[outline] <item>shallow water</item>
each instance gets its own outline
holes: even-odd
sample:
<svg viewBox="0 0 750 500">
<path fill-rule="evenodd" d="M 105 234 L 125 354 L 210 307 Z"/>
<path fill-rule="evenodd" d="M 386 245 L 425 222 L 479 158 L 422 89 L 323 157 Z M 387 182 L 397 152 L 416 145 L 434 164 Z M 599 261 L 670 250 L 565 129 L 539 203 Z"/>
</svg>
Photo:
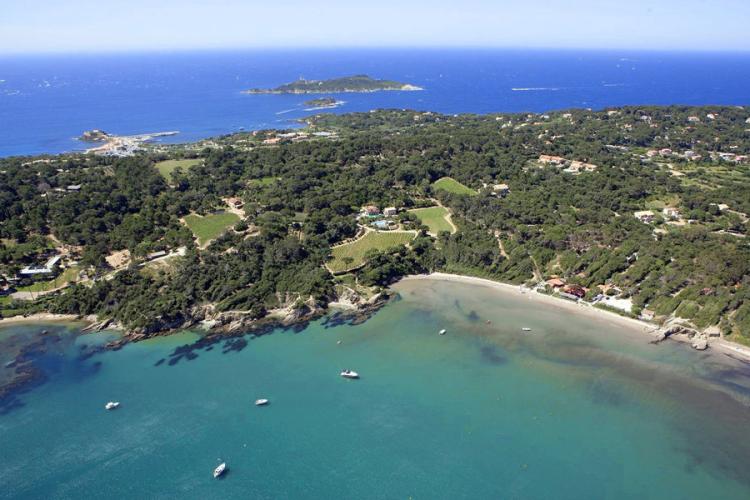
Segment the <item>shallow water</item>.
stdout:
<svg viewBox="0 0 750 500">
<path fill-rule="evenodd" d="M 58 364 L 45 365 L 48 381 L 19 397 L 22 405 L 0 416 L 0 496 L 23 498 L 433 498 L 747 498 L 750 493 L 750 440 L 744 428 L 750 414 L 747 400 L 750 372 L 746 364 L 712 352 L 700 353 L 678 344 L 649 345 L 646 337 L 605 320 L 574 316 L 565 310 L 479 286 L 436 281 L 406 281 L 396 286 L 402 296 L 362 325 L 327 327 L 322 320 L 299 332 L 279 331 L 259 338 L 241 337 L 190 350 L 198 336 L 188 332 L 81 359 L 81 345 L 99 341 L 96 336 L 80 336 L 70 343 Z M 222 481 L 210 477 L 219 459 L 227 461 L 231 470 Z M 347 381 L 337 375 L 342 368 L 357 369 L 363 379 Z M 119 410 L 106 412 L 102 405 L 113 398 L 123 403 Z M 270 406 L 258 408 L 251 403 L 258 397 L 270 398 Z"/>
</svg>

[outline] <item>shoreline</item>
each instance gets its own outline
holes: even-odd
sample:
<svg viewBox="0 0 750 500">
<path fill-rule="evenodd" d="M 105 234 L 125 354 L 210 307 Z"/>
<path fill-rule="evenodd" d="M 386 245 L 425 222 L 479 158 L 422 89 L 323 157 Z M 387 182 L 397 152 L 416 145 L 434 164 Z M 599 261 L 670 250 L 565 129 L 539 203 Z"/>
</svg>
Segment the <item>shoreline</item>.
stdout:
<svg viewBox="0 0 750 500">
<path fill-rule="evenodd" d="M 37 313 L 27 316 L 14 316 L 6 318 L 0 318 L 0 327 L 10 326 L 14 324 L 34 323 L 74 322 L 92 323 L 89 319 L 83 318 L 77 315 L 71 314 L 38 313 Z"/>
<path fill-rule="evenodd" d="M 525 287 L 478 277 L 439 272 L 406 276 L 398 281 L 414 281 L 429 280 L 455 282 L 490 288 L 501 293 L 511 293 L 523 295 L 534 301 L 598 320 L 607 320 L 629 329 L 641 335 L 645 334 L 653 341 L 670 339 L 690 346 L 693 340 L 683 335 L 671 335 L 665 339 L 658 334 L 664 330 L 660 325 L 637 319 L 622 316 L 614 312 L 598 308 L 587 303 L 570 301 L 562 298 L 536 292 L 535 290 Z M 0 318 L 0 328 L 26 323 L 33 324 L 68 322 L 85 323 L 84 331 L 97 325 L 99 321 L 94 317 L 83 317 L 71 314 L 36 313 L 25 317 Z M 746 363 L 750 363 L 750 348 L 718 337 L 709 342 L 710 349 Z M 328 304 L 327 311 L 352 312 L 359 310 L 359 306 L 343 301 L 333 301 Z M 288 326 L 295 323 L 309 321 L 310 317 L 294 319 L 290 321 L 282 315 L 279 317 L 279 310 L 262 319 L 280 322 L 279 326 Z M 163 331 L 159 335 L 170 335 L 183 329 Z M 263 323 L 254 320 L 255 324 Z"/>
<path fill-rule="evenodd" d="M 521 285 L 519 294 L 519 286 L 479 277 L 439 272 L 434 272 L 429 274 L 413 275 L 404 277 L 401 281 L 433 280 L 455 282 L 487 287 L 502 293 L 508 293 L 512 292 L 517 295 L 522 294 L 535 301 L 600 320 L 608 320 L 642 334 L 647 334 L 653 341 L 660 338 L 657 334 L 662 329 L 659 325 L 633 318 L 626 317 L 610 311 L 579 302 L 574 302 L 554 296 L 539 293 Z M 744 362 L 750 362 L 750 348 L 724 339 L 714 339 L 709 342 L 709 348 L 733 358 L 739 357 Z M 691 339 L 678 335 L 672 335 L 667 338 L 691 346 Z"/>
</svg>

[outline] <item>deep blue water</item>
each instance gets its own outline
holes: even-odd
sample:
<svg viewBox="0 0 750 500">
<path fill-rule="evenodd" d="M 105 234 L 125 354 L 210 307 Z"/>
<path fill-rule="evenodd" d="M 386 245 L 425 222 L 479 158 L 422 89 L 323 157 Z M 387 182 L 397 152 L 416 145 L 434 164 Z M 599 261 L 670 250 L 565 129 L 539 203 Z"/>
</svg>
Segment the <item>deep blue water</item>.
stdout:
<svg viewBox="0 0 750 500">
<path fill-rule="evenodd" d="M 311 114 L 301 105 L 306 96 L 244 95 L 239 91 L 254 87 L 271 87 L 303 77 L 323 79 L 360 73 L 412 83 L 426 88 L 423 92 L 347 94 L 340 97 L 348 103 L 335 112 L 364 111 L 377 108 L 407 108 L 447 113 L 538 112 L 574 107 L 600 108 L 628 104 L 750 104 L 750 54 L 540 51 L 502 50 L 386 50 L 210 52 L 152 54 L 0 57 L 0 156 L 63 152 L 82 148 L 82 144 L 72 139 L 85 130 L 97 127 L 119 135 L 179 129 L 174 141 L 185 142 L 239 130 L 289 126 L 291 120 Z"/>
</svg>

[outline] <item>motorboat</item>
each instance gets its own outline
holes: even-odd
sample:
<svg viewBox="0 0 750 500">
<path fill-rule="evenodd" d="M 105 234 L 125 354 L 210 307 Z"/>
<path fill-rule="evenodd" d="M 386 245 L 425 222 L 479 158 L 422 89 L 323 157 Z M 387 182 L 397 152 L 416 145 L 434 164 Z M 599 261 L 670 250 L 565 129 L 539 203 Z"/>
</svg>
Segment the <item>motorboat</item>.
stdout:
<svg viewBox="0 0 750 500">
<path fill-rule="evenodd" d="M 263 406 L 268 404 L 270 400 L 266 399 L 258 399 L 255 401 L 255 405 L 258 406 Z"/>
<path fill-rule="evenodd" d="M 524 327 L 523 326 L 522 331 L 526 332 L 530 332 L 531 330 L 531 328 L 529 327 Z"/>
<path fill-rule="evenodd" d="M 223 462 L 213 470 L 213 477 L 216 478 L 220 477 L 223 473 L 224 474 L 227 469 L 227 466 L 225 462 Z"/>
<path fill-rule="evenodd" d="M 105 409 L 108 410 L 113 410 L 119 407 L 120 403 L 119 402 L 115 402 L 111 401 L 105 404 Z"/>
<path fill-rule="evenodd" d="M 347 378 L 350 379 L 358 379 L 360 375 L 356 372 L 352 370 L 345 369 L 340 373 L 341 377 Z"/>
<path fill-rule="evenodd" d="M 439 331 L 439 335 L 445 335 L 447 331 L 446 329 L 442 329 Z"/>
</svg>

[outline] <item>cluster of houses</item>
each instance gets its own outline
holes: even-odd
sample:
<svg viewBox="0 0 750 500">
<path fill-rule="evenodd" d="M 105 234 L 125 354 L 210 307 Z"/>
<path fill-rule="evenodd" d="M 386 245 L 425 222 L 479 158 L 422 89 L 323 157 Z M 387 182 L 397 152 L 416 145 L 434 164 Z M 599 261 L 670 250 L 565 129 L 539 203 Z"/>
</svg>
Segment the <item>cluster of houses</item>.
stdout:
<svg viewBox="0 0 750 500">
<path fill-rule="evenodd" d="M 699 160 L 703 157 L 692 150 L 688 150 L 683 152 L 675 152 L 669 148 L 663 148 L 659 150 L 648 150 L 645 155 L 646 158 L 649 159 L 656 157 L 671 158 L 681 158 L 690 161 L 695 161 Z"/>
<path fill-rule="evenodd" d="M 336 133 L 324 131 L 315 132 L 311 133 L 298 131 L 299 132 L 277 133 L 265 138 L 261 143 L 265 145 L 277 145 L 284 141 L 299 142 L 313 137 L 324 138 L 329 138 L 335 136 Z M 251 135 L 257 136 L 258 132 L 254 131 Z"/>
<path fill-rule="evenodd" d="M 668 222 L 682 221 L 682 214 L 678 208 L 670 207 L 664 207 L 661 212 L 662 217 Z M 657 214 L 653 210 L 634 211 L 634 217 L 645 224 L 652 224 L 656 219 Z"/>
<path fill-rule="evenodd" d="M 574 284 L 567 284 L 564 279 L 557 277 L 553 277 L 546 281 L 547 286 L 548 286 L 560 296 L 575 301 L 584 298 L 588 291 L 588 289 L 580 285 Z"/>
<path fill-rule="evenodd" d="M 598 167 L 597 165 L 575 160 L 569 160 L 562 157 L 542 154 L 537 160 L 539 167 L 552 166 L 563 169 L 562 171 L 576 175 L 585 172 L 594 172 Z"/>
<path fill-rule="evenodd" d="M 654 149 L 646 151 L 645 159 L 651 159 L 656 157 L 669 158 L 680 158 L 689 161 L 698 161 L 704 157 L 692 150 L 687 150 L 683 152 L 676 152 L 669 148 L 663 148 L 658 150 Z M 710 152 L 709 154 L 711 161 L 723 161 L 737 163 L 745 163 L 750 161 L 750 156 L 726 152 Z"/>
<path fill-rule="evenodd" d="M 377 229 L 384 230 L 393 229 L 398 223 L 393 219 L 398 213 L 398 209 L 395 207 L 386 207 L 381 211 L 376 205 L 368 205 L 362 207 L 357 217 L 362 222 Z"/>
<path fill-rule="evenodd" d="M 723 161 L 737 163 L 747 163 L 750 159 L 750 155 L 739 155 L 734 153 L 726 152 L 711 152 L 710 156 L 713 161 Z"/>
<path fill-rule="evenodd" d="M 604 285 L 596 285 L 600 292 L 591 301 L 592 304 L 601 304 L 630 313 L 633 305 L 631 299 L 618 297 L 623 291 L 611 284 Z M 565 279 L 555 276 L 553 276 L 545 282 L 546 286 L 559 296 L 577 302 L 583 299 L 589 291 L 589 289 L 580 285 L 566 283 Z M 654 311 L 647 309 L 642 309 L 640 316 L 641 318 L 649 321 L 654 319 L 655 315 Z"/>
</svg>

